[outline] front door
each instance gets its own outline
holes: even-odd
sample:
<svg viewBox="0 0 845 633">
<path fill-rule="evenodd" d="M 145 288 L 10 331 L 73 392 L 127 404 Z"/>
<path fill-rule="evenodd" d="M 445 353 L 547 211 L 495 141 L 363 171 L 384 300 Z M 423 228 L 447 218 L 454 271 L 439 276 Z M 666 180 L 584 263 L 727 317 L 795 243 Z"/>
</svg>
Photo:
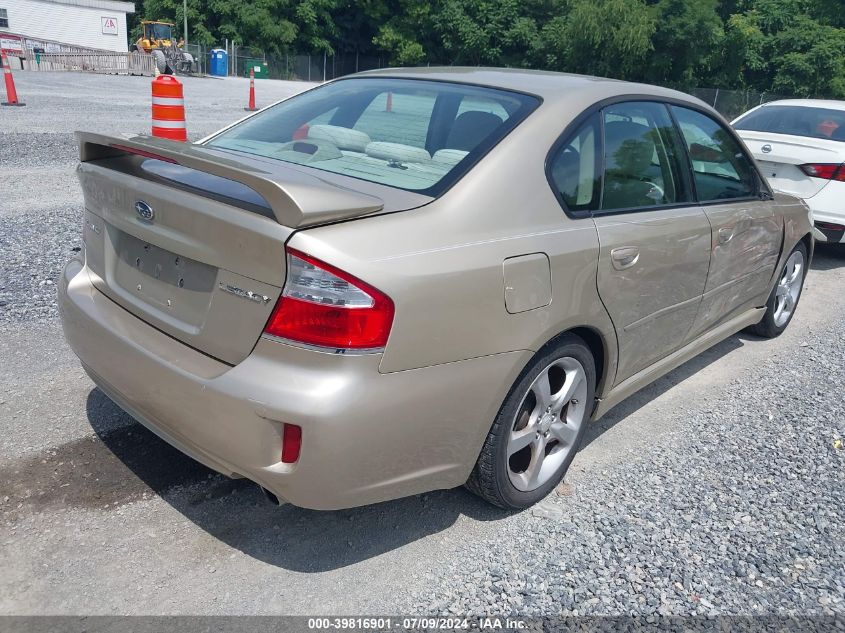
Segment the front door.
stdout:
<svg viewBox="0 0 845 633">
<path fill-rule="evenodd" d="M 615 385 L 683 346 L 694 323 L 705 287 L 710 261 L 711 229 L 707 214 L 693 199 L 689 173 L 680 137 L 664 104 L 649 102 L 630 102 L 609 106 L 603 110 L 604 156 L 601 208 L 593 213 L 600 244 L 597 284 L 600 296 L 614 323 L 618 340 L 619 358 Z"/>
<path fill-rule="evenodd" d="M 783 219 L 768 196 L 752 160 L 731 132 L 710 116 L 687 108 L 671 106 L 686 144 L 691 161 L 697 194 L 712 227 L 710 270 L 701 307 L 691 334 L 697 335 L 751 308 L 765 304 L 769 285 L 780 253 L 783 229 Z"/>
</svg>

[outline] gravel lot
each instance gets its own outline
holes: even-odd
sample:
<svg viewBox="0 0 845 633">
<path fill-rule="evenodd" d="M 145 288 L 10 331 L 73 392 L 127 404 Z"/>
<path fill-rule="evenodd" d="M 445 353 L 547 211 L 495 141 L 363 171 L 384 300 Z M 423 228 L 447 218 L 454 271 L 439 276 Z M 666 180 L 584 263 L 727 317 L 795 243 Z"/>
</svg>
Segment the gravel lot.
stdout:
<svg viewBox="0 0 845 633">
<path fill-rule="evenodd" d="M 74 129 L 135 133 L 148 127 L 149 79 L 75 74 L 16 73 L 17 90 L 28 107 L 3 110 L 0 122 L 0 410 L 0 558 L 0 614 L 227 614 L 484 613 L 519 614 L 845 614 L 845 417 L 842 404 L 845 391 L 845 250 L 819 249 L 795 321 L 781 338 L 768 342 L 743 334 L 721 343 L 617 407 L 591 429 L 585 447 L 558 493 L 531 511 L 511 515 L 494 509 L 462 490 L 444 491 L 348 511 L 324 513 L 268 505 L 253 485 L 215 475 L 146 431 L 93 387 L 64 343 L 56 314 L 55 281 L 79 240 L 80 194 L 74 178 Z M 194 140 L 243 115 L 247 83 L 241 80 L 186 80 L 189 134 Z M 257 82 L 259 106 L 306 88 L 306 83 Z"/>
</svg>

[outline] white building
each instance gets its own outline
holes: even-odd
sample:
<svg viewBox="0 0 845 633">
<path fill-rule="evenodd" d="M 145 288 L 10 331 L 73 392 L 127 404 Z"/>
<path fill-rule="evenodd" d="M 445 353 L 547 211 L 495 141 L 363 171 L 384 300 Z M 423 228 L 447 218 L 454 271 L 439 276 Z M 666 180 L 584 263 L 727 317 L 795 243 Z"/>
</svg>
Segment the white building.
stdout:
<svg viewBox="0 0 845 633">
<path fill-rule="evenodd" d="M 17 36 L 30 40 L 42 40 L 47 50 L 58 43 L 78 47 L 123 52 L 128 52 L 128 36 L 126 26 L 126 15 L 135 11 L 135 3 L 116 0 L 0 0 L 0 40 L 4 49 L 11 54 Z"/>
</svg>

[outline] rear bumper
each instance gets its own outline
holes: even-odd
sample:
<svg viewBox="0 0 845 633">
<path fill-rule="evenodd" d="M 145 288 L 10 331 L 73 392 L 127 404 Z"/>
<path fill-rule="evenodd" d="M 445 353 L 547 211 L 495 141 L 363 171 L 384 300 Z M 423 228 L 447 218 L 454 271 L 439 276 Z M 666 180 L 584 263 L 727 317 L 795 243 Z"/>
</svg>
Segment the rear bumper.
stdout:
<svg viewBox="0 0 845 633">
<path fill-rule="evenodd" d="M 813 219 L 816 226 L 815 234 L 818 240 L 836 243 L 845 241 L 845 233 L 829 225 L 845 226 L 845 183 L 837 182 L 831 182 L 818 194 L 805 200 L 813 213 Z"/>
<path fill-rule="evenodd" d="M 818 237 L 819 241 L 823 241 L 829 243 L 840 243 L 845 242 L 845 219 L 842 219 L 838 222 L 825 221 L 820 219 L 815 221 L 814 226 L 815 231 L 823 236 L 823 239 Z"/>
<path fill-rule="evenodd" d="M 379 355 L 334 355 L 302 349 L 262 338 L 248 358 L 234 368 L 197 352 L 144 323 L 100 293 L 91 284 L 83 262 L 75 259 L 67 266 L 59 288 L 59 302 L 66 339 L 96 384 L 111 398 L 143 424 L 193 458 L 226 475 L 248 477 L 284 500 L 302 507 L 325 509 L 350 507 L 462 484 L 471 470 L 490 425 L 512 381 L 530 357 L 530 352 L 513 352 L 415 370 L 383 374 L 378 373 Z M 302 452 L 296 464 L 280 463 L 282 425 L 286 422 L 302 426 Z"/>
</svg>

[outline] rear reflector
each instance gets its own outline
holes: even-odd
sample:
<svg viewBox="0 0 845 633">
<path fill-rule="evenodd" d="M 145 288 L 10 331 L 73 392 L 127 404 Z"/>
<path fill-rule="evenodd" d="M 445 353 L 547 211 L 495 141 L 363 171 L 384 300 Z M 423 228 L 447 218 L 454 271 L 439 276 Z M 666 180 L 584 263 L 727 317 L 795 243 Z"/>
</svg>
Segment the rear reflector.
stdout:
<svg viewBox="0 0 845 633">
<path fill-rule="evenodd" d="M 820 229 L 823 229 L 833 231 L 845 231 L 845 226 L 836 223 L 817 221 L 814 225 Z"/>
<path fill-rule="evenodd" d="M 295 463 L 299 458 L 301 447 L 301 427 L 291 424 L 285 423 L 283 427 L 283 437 L 281 459 L 282 463 Z"/>
<path fill-rule="evenodd" d="M 845 166 L 838 164 L 804 164 L 799 167 L 804 173 L 811 177 L 829 180 L 833 180 L 845 182 Z"/>
<path fill-rule="evenodd" d="M 287 249 L 288 261 L 288 275 L 282 294 L 265 328 L 266 334 L 315 346 L 337 349 L 380 349 L 386 345 L 394 314 L 394 304 L 388 296 L 357 278 L 317 259 L 292 249 Z"/>
</svg>

